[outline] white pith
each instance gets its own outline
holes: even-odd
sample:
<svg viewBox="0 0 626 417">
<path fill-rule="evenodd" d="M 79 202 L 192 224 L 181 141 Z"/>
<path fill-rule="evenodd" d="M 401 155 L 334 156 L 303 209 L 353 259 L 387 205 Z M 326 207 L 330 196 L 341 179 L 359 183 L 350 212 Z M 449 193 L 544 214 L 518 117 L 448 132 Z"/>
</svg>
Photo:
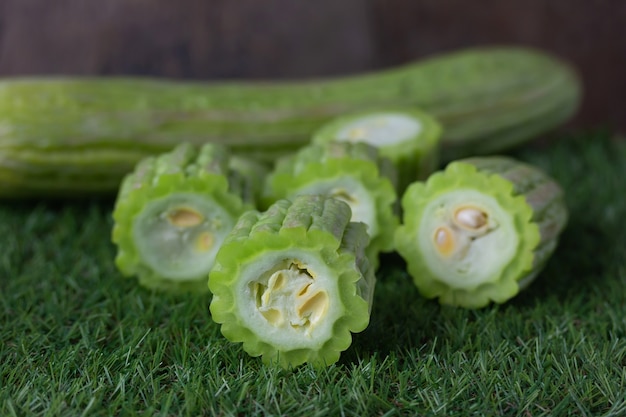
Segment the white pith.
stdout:
<svg viewBox="0 0 626 417">
<path fill-rule="evenodd" d="M 315 254 L 295 250 L 273 253 L 244 267 L 232 292 L 241 298 L 234 301 L 239 310 L 238 315 L 248 328 L 257 334 L 259 338 L 279 348 L 287 350 L 302 348 L 318 348 L 333 335 L 333 325 L 342 313 L 342 304 L 332 300 L 338 300 L 337 276 Z M 313 295 L 322 292 L 327 296 L 328 304 L 319 316 L 315 313 L 304 317 L 296 311 L 306 301 L 306 297 L 298 296 L 304 287 L 307 287 L 306 293 Z M 279 292 L 259 294 L 259 287 L 271 290 L 272 282 L 279 274 L 283 274 L 283 278 L 288 280 Z M 271 308 L 280 312 L 283 320 L 268 319 L 267 310 Z M 292 264 L 307 272 L 302 274 L 289 268 Z M 264 299 L 259 302 L 259 297 Z"/>
<path fill-rule="evenodd" d="M 493 197 L 470 189 L 463 189 L 445 193 L 430 201 L 424 209 L 418 232 L 418 245 L 427 266 L 439 280 L 454 288 L 470 288 L 496 279 L 505 266 L 509 264 L 516 252 L 519 241 L 511 216 L 503 210 Z M 478 208 L 487 214 L 487 226 L 479 233 L 473 233 L 462 227 L 454 220 L 455 212 L 464 207 Z M 442 229 L 451 232 L 455 243 L 455 250 L 445 256 L 436 247 L 437 232 Z"/>
<path fill-rule="evenodd" d="M 336 135 L 336 140 L 348 142 L 363 142 L 378 147 L 389 145 L 396 145 L 409 140 L 418 135 L 422 129 L 422 125 L 419 120 L 406 114 L 389 112 L 366 116 L 354 120 L 347 124 L 338 131 Z"/>
<path fill-rule="evenodd" d="M 189 193 L 176 193 L 150 202 L 135 219 L 133 225 L 133 239 L 136 244 L 138 253 L 144 263 L 164 278 L 174 281 L 184 281 L 196 279 L 203 275 L 207 275 L 214 263 L 215 256 L 225 237 L 234 226 L 234 222 L 231 216 L 211 198 Z M 202 214 L 203 220 L 196 225 L 189 225 L 177 226 L 171 223 L 170 215 L 174 210 L 189 209 Z M 202 242 L 210 242 L 210 248 L 202 247 Z"/>
</svg>

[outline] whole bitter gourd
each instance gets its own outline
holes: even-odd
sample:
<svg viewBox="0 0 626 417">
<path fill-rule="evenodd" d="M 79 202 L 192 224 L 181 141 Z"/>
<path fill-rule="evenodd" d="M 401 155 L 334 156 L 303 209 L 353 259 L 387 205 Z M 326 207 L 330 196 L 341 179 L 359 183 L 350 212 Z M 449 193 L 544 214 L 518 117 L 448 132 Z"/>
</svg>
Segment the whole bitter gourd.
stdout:
<svg viewBox="0 0 626 417">
<path fill-rule="evenodd" d="M 441 54 L 402 66 L 364 74 L 314 80 L 270 82 L 243 81 L 221 82 L 188 82 L 159 79 L 102 77 L 10 78 L 0 81 L 0 198 L 36 197 L 76 197 L 98 194 L 115 194 L 122 178 L 144 157 L 168 151 L 181 142 L 200 144 L 211 142 L 228 146 L 233 153 L 249 155 L 260 160 L 273 161 L 279 156 L 292 152 L 309 142 L 314 131 L 332 118 L 344 114 L 386 107 L 414 106 L 432 115 L 442 124 L 444 132 L 441 144 L 443 160 L 500 151 L 530 139 L 563 123 L 578 108 L 581 83 L 571 67 L 548 54 L 525 48 L 476 48 Z"/>
</svg>

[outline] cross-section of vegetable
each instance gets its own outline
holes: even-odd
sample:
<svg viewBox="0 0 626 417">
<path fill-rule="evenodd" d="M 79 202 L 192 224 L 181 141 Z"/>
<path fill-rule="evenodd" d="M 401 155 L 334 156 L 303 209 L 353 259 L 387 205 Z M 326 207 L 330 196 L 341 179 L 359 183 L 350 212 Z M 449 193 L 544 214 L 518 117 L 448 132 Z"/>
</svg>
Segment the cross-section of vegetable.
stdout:
<svg viewBox="0 0 626 417">
<path fill-rule="evenodd" d="M 286 368 L 307 362 L 319 366 L 329 365 L 337 361 L 341 353 L 350 346 L 352 339 L 351 333 L 364 330 L 369 322 L 375 278 L 364 251 L 369 239 L 363 223 L 350 221 L 351 213 L 348 205 L 337 199 L 316 195 L 297 196 L 292 200 L 279 200 L 264 212 L 251 211 L 244 213 L 217 253 L 216 263 L 209 276 L 209 287 L 213 295 L 210 310 L 214 321 L 222 324 L 221 331 L 231 342 L 243 342 L 243 349 L 252 356 L 262 356 L 264 363 L 277 363 Z"/>
<path fill-rule="evenodd" d="M 158 156 L 145 158 L 138 164 L 133 172 L 125 177 L 119 192 L 113 213 L 114 223 L 112 239 L 119 249 L 115 261 L 118 268 L 125 276 L 137 276 L 141 284 L 147 287 L 169 290 L 205 291 L 209 272 L 220 244 L 233 227 L 239 215 L 245 211 L 255 207 L 255 195 L 260 187 L 265 171 L 255 163 L 233 158 L 222 145 L 208 144 L 200 147 L 182 143 L 172 151 Z"/>
<path fill-rule="evenodd" d="M 330 142 L 321 144 L 310 144 L 291 157 L 280 160 L 273 171 L 266 177 L 265 197 L 266 203 L 303 194 L 320 194 L 332 196 L 346 202 L 351 208 L 353 221 L 360 221 L 366 224 L 371 240 L 368 250 L 373 266 L 376 267 L 379 253 L 393 250 L 393 233 L 400 221 L 396 212 L 397 194 L 394 186 L 397 177 L 395 168 L 389 159 L 382 157 L 374 146 L 364 143 Z"/>
<path fill-rule="evenodd" d="M 559 235 L 566 224 L 568 216 L 562 189 L 555 181 L 538 168 L 507 157 L 494 156 L 470 158 L 450 163 L 445 170 L 432 174 L 426 182 L 414 182 L 402 196 L 403 224 L 396 230 L 396 249 L 407 262 L 408 270 L 421 293 L 428 298 L 438 297 L 441 303 L 471 308 L 483 307 L 492 301 L 502 303 L 513 297 L 536 277 L 556 247 Z"/>
<path fill-rule="evenodd" d="M 322 126 L 313 136 L 313 141 L 318 144 L 332 141 L 343 142 L 364 142 L 378 148 L 381 155 L 389 158 L 394 164 L 398 172 L 399 191 L 402 192 L 408 184 L 416 180 L 424 179 L 436 169 L 439 161 L 439 147 L 442 131 L 440 123 L 427 113 L 411 108 L 399 108 L 362 112 L 341 116 Z"/>
</svg>

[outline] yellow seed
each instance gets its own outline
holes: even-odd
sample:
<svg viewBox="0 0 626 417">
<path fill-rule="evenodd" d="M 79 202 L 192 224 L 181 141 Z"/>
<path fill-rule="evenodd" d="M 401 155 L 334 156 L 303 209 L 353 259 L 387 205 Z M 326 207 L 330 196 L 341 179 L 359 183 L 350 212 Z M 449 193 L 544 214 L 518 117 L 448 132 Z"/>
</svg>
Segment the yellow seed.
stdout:
<svg viewBox="0 0 626 417">
<path fill-rule="evenodd" d="M 476 230 L 482 228 L 487 224 L 488 216 L 485 212 L 475 207 L 467 206 L 459 209 L 455 212 L 454 217 L 455 220 L 458 225 L 464 228 L 472 230 Z"/>
<path fill-rule="evenodd" d="M 214 243 L 214 238 L 212 234 L 208 232 L 203 232 L 205 233 L 200 234 L 196 241 L 196 245 L 195 246 L 196 250 L 201 252 L 205 252 L 211 249 Z"/>
<path fill-rule="evenodd" d="M 268 282 L 268 287 L 269 291 L 276 291 L 282 288 L 285 282 L 285 277 L 283 272 L 277 272 L 279 273 L 274 273 L 270 278 Z"/>
<path fill-rule="evenodd" d="M 315 279 L 316 276 L 314 272 L 308 269 L 307 265 L 305 263 L 295 260 L 291 263 L 289 269 L 293 270 L 295 268 L 299 273 L 308 275 L 310 278 Z"/>
<path fill-rule="evenodd" d="M 313 283 L 309 283 L 305 285 L 304 285 L 298 293 L 297 295 L 298 297 L 302 296 L 307 292 L 309 288 L 312 284 Z"/>
<path fill-rule="evenodd" d="M 445 227 L 440 227 L 435 231 L 434 238 L 434 242 L 435 246 L 439 253 L 445 256 L 450 255 L 454 250 L 456 246 L 454 237 L 453 232 L 449 229 Z"/>
<path fill-rule="evenodd" d="M 350 140 L 352 141 L 356 141 L 361 140 L 365 138 L 367 132 L 365 129 L 361 128 L 355 128 L 351 130 L 350 130 L 348 134 Z"/>
<path fill-rule="evenodd" d="M 259 308 L 263 306 L 263 302 L 262 298 L 263 296 L 266 291 L 266 286 L 261 283 L 257 282 L 252 286 L 253 293 L 257 308 Z"/>
<path fill-rule="evenodd" d="M 341 188 L 339 188 L 332 190 L 330 194 L 334 198 L 335 198 L 345 202 L 350 205 L 351 204 L 356 204 L 357 200 L 346 190 Z"/>
<path fill-rule="evenodd" d="M 325 291 L 319 291 L 305 301 L 298 307 L 297 312 L 300 317 L 304 318 L 308 317 L 311 323 L 314 323 L 321 317 L 325 314 L 328 308 L 329 304 L 329 298 Z"/>
<path fill-rule="evenodd" d="M 261 312 L 261 313 L 266 320 L 271 324 L 275 326 L 279 326 L 280 325 L 284 322 L 282 313 L 278 310 L 273 308 L 269 308 L 269 309 L 262 311 Z"/>
<path fill-rule="evenodd" d="M 171 224 L 178 227 L 192 227 L 198 225 L 204 221 L 204 216 L 200 213 L 190 208 L 183 207 L 170 211 L 167 216 Z"/>
</svg>

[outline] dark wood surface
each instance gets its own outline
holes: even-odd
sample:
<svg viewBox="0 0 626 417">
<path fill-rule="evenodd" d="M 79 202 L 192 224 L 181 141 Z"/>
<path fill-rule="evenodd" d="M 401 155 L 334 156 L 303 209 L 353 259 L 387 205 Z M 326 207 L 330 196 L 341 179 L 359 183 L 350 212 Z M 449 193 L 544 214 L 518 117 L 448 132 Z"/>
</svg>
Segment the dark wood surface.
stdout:
<svg viewBox="0 0 626 417">
<path fill-rule="evenodd" d="M 395 65 L 434 53 L 473 45 L 494 44 L 518 44 L 539 47 L 571 61 L 583 75 L 585 90 L 584 106 L 573 124 L 591 128 L 602 126 L 626 128 L 626 0 L 484 0 L 480 2 L 457 0 L 320 0 L 313 2 L 285 0 L 0 0 L 0 76 L 43 74 L 129 74 L 201 79 L 248 78 L 300 78 L 347 74 Z"/>
</svg>

